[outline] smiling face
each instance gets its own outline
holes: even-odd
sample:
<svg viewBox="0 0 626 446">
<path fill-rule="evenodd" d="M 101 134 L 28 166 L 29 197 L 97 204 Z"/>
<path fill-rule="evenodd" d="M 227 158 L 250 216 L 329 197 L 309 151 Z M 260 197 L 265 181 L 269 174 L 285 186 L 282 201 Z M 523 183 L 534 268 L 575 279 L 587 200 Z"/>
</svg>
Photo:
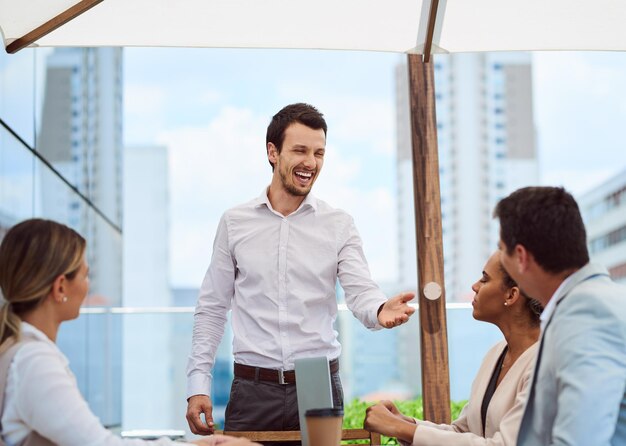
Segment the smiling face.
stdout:
<svg viewBox="0 0 626 446">
<path fill-rule="evenodd" d="M 472 290 L 476 293 L 472 302 L 473 308 L 473 317 L 478 320 L 494 323 L 497 323 L 506 309 L 505 302 L 509 294 L 510 290 L 505 287 L 503 281 L 503 274 L 501 268 L 499 251 L 490 256 L 485 266 L 481 278 L 472 286 Z"/>
<path fill-rule="evenodd" d="M 324 159 L 326 138 L 323 129 L 315 130 L 297 122 L 290 125 L 285 131 L 285 136 L 280 154 L 272 142 L 268 144 L 268 158 L 274 166 L 274 176 L 278 176 L 283 189 L 289 194 L 295 196 L 306 196 L 310 191 L 322 168 Z"/>
</svg>

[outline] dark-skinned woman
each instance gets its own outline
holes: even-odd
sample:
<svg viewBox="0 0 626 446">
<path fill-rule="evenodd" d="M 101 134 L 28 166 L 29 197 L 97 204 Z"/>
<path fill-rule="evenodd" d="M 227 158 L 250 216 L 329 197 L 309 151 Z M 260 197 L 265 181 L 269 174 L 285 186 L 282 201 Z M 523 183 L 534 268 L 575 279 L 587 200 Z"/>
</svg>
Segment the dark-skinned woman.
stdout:
<svg viewBox="0 0 626 446">
<path fill-rule="evenodd" d="M 470 399 L 458 418 L 449 425 L 418 420 L 402 415 L 391 401 L 383 401 L 367 409 L 365 429 L 398 438 L 402 444 L 418 446 L 450 445 L 515 445 L 536 353 L 540 329 L 540 314 L 542 309 L 539 303 L 525 295 L 501 266 L 498 251 L 487 261 L 480 279 L 471 287 L 475 294 L 473 301 L 473 317 L 477 320 L 492 323 L 501 330 L 504 339 L 489 350 L 484 359 L 472 386 Z"/>
</svg>

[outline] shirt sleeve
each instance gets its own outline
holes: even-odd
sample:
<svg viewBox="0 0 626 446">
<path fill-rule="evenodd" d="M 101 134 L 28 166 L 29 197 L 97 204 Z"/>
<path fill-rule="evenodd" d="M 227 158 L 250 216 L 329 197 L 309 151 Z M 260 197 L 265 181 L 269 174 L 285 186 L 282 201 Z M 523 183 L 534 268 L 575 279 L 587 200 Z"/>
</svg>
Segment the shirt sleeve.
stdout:
<svg viewBox="0 0 626 446">
<path fill-rule="evenodd" d="M 220 221 L 214 242 L 212 258 L 201 287 L 194 317 L 192 347 L 187 369 L 187 398 L 197 394 L 210 395 L 212 377 L 211 373 L 215 360 L 216 352 L 223 335 L 228 313 L 234 293 L 235 263 L 231 255 L 229 245 L 227 217 L 225 214 Z"/>
<path fill-rule="evenodd" d="M 338 275 L 340 283 L 345 292 L 345 298 L 347 306 L 361 323 L 369 329 L 378 329 L 382 328 L 378 322 L 377 312 L 379 307 L 386 302 L 387 298 L 372 279 L 362 246 L 362 241 L 352 218 L 348 216 L 348 220 L 345 225 L 344 230 L 340 232 L 338 260 Z"/>
<path fill-rule="evenodd" d="M 91 411 L 79 391 L 74 377 L 67 367 L 60 353 L 39 342 L 34 342 L 23 346 L 17 354 L 11 366 L 11 380 L 14 386 L 16 412 L 20 420 L 32 430 L 56 444 L 68 446 L 103 446 L 126 445 L 168 445 L 174 443 L 166 438 L 151 442 L 133 439 L 122 439 L 103 427 L 99 420 Z"/>
</svg>

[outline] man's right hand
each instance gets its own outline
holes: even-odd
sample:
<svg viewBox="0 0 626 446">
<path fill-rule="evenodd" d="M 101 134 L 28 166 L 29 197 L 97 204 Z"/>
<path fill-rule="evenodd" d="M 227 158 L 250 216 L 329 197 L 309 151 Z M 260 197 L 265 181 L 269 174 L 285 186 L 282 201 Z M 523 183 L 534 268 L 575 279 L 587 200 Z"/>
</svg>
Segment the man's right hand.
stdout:
<svg viewBox="0 0 626 446">
<path fill-rule="evenodd" d="M 197 435 L 208 435 L 214 433 L 214 424 L 212 416 L 212 403 L 210 397 L 207 395 L 194 395 L 188 399 L 188 406 L 186 416 L 191 432 Z M 202 420 L 200 416 L 203 413 L 205 417 L 206 425 Z"/>
</svg>

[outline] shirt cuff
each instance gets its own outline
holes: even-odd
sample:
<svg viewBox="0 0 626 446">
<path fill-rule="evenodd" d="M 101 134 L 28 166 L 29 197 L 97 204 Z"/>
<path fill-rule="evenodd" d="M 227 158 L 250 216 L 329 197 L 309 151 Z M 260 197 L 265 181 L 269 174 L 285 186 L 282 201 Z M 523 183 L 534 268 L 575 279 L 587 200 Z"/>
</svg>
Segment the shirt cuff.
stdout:
<svg viewBox="0 0 626 446">
<path fill-rule="evenodd" d="M 383 298 L 377 305 L 374 309 L 372 313 L 372 318 L 370 319 L 370 323 L 368 327 L 369 329 L 373 331 L 380 330 L 384 328 L 379 322 L 378 317 L 379 312 L 377 311 L 387 302 L 387 298 Z"/>
<path fill-rule="evenodd" d="M 211 375 L 205 375 L 200 373 L 196 373 L 196 374 L 188 376 L 187 381 L 187 399 L 195 395 L 205 395 L 210 396 L 211 384 Z"/>
</svg>

